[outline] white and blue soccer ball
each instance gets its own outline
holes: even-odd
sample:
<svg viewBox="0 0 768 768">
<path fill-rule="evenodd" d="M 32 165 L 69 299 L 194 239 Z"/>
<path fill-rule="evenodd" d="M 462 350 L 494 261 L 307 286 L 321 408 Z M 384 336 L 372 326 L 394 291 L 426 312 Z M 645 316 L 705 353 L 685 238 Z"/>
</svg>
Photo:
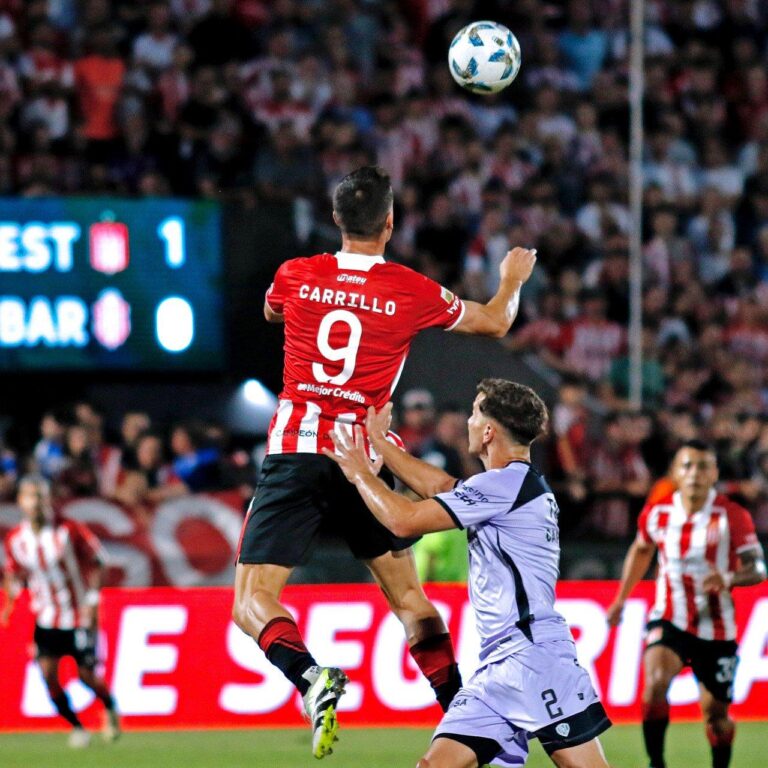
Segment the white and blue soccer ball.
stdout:
<svg viewBox="0 0 768 768">
<path fill-rule="evenodd" d="M 521 53 L 518 40 L 510 30 L 501 24 L 491 21 L 477 21 L 467 25 L 456 34 L 450 46 L 448 54 L 449 69 L 454 80 L 462 87 L 475 93 L 483 94 L 496 93 L 510 85 L 517 75 L 521 64 Z"/>
</svg>

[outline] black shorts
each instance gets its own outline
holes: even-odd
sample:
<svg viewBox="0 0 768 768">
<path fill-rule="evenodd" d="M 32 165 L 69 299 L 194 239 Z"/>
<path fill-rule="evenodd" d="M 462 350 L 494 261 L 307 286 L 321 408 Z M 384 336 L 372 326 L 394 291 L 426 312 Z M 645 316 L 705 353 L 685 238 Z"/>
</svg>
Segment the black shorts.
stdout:
<svg viewBox="0 0 768 768">
<path fill-rule="evenodd" d="M 72 656 L 79 667 L 93 669 L 96 664 L 96 631 L 84 629 L 74 629 L 68 630 L 43 628 L 36 625 L 34 632 L 34 640 L 37 658 L 45 657 L 57 659 L 66 656 Z"/>
<path fill-rule="evenodd" d="M 679 656 L 685 666 L 690 666 L 697 679 L 712 695 L 716 700 L 726 703 L 731 703 L 733 699 L 733 683 L 738 662 L 738 645 L 736 641 L 714 640 L 704 640 L 680 629 L 667 620 L 655 620 L 648 623 L 646 629 L 646 648 L 661 645 L 669 648 Z"/>
<path fill-rule="evenodd" d="M 396 537 L 376 519 L 366 506 L 354 485 L 347 481 L 339 467 L 328 457 L 315 454 L 280 454 L 267 456 L 262 466 L 262 474 L 243 529 L 237 561 L 244 564 L 271 564 L 291 567 L 305 564 L 309 558 L 312 546 L 322 522 L 329 524 L 330 530 L 344 539 L 357 559 L 372 559 L 388 552 L 406 549 L 419 539 Z"/>
</svg>

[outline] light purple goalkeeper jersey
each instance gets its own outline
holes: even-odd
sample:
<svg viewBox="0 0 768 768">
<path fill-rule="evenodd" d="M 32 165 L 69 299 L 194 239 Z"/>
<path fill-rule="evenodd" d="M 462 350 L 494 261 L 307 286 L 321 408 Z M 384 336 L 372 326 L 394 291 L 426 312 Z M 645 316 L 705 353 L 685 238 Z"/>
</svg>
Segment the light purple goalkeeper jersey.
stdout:
<svg viewBox="0 0 768 768">
<path fill-rule="evenodd" d="M 559 554 L 558 504 L 544 477 L 526 462 L 514 461 L 503 468 L 485 471 L 457 484 L 453 490 L 434 497 L 451 516 L 459 527 L 467 529 L 469 553 L 469 591 L 481 643 L 480 662 L 484 664 L 495 661 L 535 642 L 545 640 L 572 639 L 565 620 L 554 608 L 556 580 L 559 574 Z"/>
</svg>

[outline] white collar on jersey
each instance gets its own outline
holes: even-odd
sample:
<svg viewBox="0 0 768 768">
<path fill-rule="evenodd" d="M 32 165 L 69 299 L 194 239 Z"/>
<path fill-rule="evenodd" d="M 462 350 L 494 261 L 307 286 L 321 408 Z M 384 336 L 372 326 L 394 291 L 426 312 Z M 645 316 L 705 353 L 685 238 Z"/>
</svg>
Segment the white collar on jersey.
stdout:
<svg viewBox="0 0 768 768">
<path fill-rule="evenodd" d="M 384 255 L 372 255 L 355 253 L 342 251 L 338 251 L 335 255 L 340 269 L 344 269 L 358 271 L 369 271 L 374 265 L 378 264 L 385 263 Z"/>
<path fill-rule="evenodd" d="M 709 512 L 714 503 L 717 493 L 713 487 L 709 493 L 706 500 L 700 509 L 696 510 L 693 514 L 697 514 L 701 512 Z M 681 510 L 687 515 L 682 503 L 681 497 L 679 491 L 675 491 L 673 495 L 673 502 L 676 507 Z"/>
</svg>

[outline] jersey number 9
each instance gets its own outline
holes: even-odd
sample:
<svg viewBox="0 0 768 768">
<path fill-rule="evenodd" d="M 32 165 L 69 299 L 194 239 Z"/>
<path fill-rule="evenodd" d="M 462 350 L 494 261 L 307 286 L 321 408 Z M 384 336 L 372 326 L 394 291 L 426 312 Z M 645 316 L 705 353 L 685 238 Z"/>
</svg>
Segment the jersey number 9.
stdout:
<svg viewBox="0 0 768 768">
<path fill-rule="evenodd" d="M 317 338 L 317 346 L 319 351 L 327 361 L 335 362 L 343 360 L 343 367 L 340 373 L 333 375 L 327 373 L 323 364 L 315 361 L 312 366 L 313 375 L 318 382 L 339 385 L 344 384 L 353 376 L 362 333 L 362 325 L 357 316 L 347 310 L 335 310 L 325 315 L 319 326 Z M 347 344 L 341 347 L 332 347 L 330 343 L 330 336 L 334 326 L 339 323 L 345 324 L 349 330 L 349 338 Z"/>
</svg>

